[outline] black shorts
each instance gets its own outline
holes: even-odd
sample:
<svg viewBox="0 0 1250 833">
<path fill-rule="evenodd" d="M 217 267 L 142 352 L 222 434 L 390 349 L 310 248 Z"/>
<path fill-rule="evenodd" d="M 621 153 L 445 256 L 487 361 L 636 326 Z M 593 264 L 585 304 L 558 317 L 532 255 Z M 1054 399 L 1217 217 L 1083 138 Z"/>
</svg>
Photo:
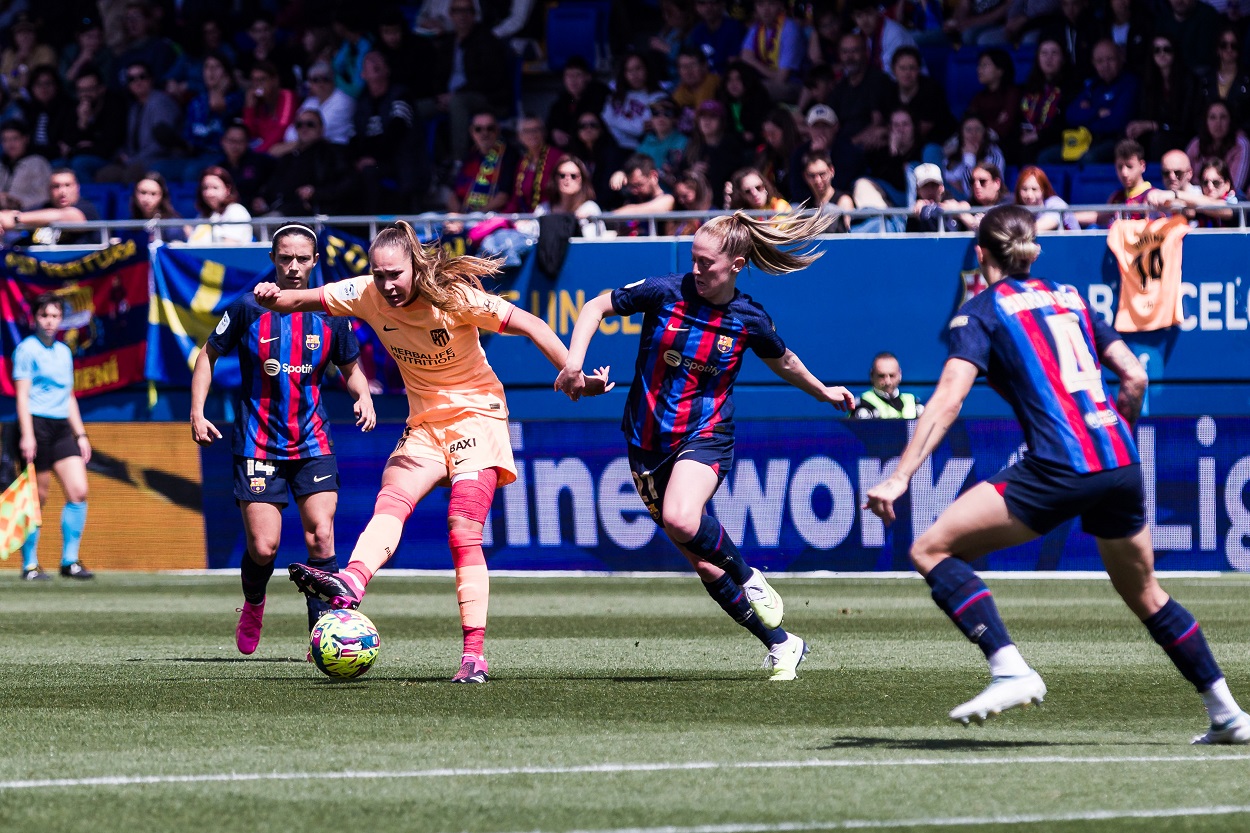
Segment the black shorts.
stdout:
<svg viewBox="0 0 1250 833">
<path fill-rule="evenodd" d="M 1080 516 L 1082 529 L 1088 534 L 1105 539 L 1120 539 L 1130 537 L 1145 527 L 1144 494 L 1140 465 L 1135 463 L 1117 468 L 1084 474 L 1077 473 L 1069 468 L 1026 456 L 1019 462 L 1000 471 L 988 480 L 1004 498 L 1011 514 L 1041 536 L 1069 519 Z"/>
<path fill-rule="evenodd" d="M 732 466 L 734 454 L 733 436 L 714 434 L 710 436 L 699 436 L 691 437 L 674 450 L 667 452 L 651 452 L 629 445 L 628 458 L 635 486 L 647 509 L 657 524 L 662 524 L 662 508 L 666 491 L 674 466 L 678 459 L 691 460 L 709 466 L 718 475 L 717 486 L 721 483 Z"/>
<path fill-rule="evenodd" d="M 68 419 L 58 419 L 32 416 L 33 430 L 37 445 L 34 464 L 37 471 L 51 471 L 55 462 L 75 456 L 81 457 L 78 441 L 71 428 Z"/>
<path fill-rule="evenodd" d="M 335 455 L 324 455 L 316 457 L 292 460 L 259 460 L 237 456 L 234 459 L 234 494 L 238 502 L 259 502 L 286 506 L 288 502 L 288 491 L 297 498 L 314 493 L 339 490 L 339 480 Z"/>
</svg>

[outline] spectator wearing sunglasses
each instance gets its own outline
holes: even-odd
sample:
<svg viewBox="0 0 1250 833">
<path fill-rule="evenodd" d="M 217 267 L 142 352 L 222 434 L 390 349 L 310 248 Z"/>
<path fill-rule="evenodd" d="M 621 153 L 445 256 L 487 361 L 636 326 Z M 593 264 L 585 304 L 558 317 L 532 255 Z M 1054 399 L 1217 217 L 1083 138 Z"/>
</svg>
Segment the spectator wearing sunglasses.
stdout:
<svg viewBox="0 0 1250 833">
<path fill-rule="evenodd" d="M 318 113 L 324 128 L 324 139 L 332 144 L 346 146 L 354 131 L 353 120 L 357 101 L 335 86 L 332 69 L 328 63 L 320 61 L 310 67 L 307 78 L 309 94 L 300 106 L 300 113 L 311 110 Z M 284 137 L 284 142 L 293 143 L 298 140 L 297 125 L 293 124 Z"/>
<path fill-rule="evenodd" d="M 114 163 L 103 168 L 96 175 L 96 182 L 121 182 L 130 183 L 138 180 L 159 161 L 172 159 L 181 143 L 182 112 L 177 102 L 161 90 L 155 89 L 153 73 L 145 63 L 132 63 L 127 67 L 125 75 L 130 102 L 127 113 L 126 137 Z"/>
<path fill-rule="evenodd" d="M 298 137 L 290 150 L 279 158 L 274 174 L 263 187 L 251 206 L 253 215 L 278 214 L 290 216 L 307 216 L 318 214 L 351 213 L 344 202 L 353 186 L 353 178 L 342 147 L 328 142 L 324 137 L 324 128 L 320 113 L 315 109 L 300 111 L 294 124 Z"/>
<path fill-rule="evenodd" d="M 1216 64 L 1200 76 L 1198 99 L 1199 112 L 1204 111 L 1206 106 L 1215 101 L 1224 101 L 1237 119 L 1238 126 L 1244 129 L 1250 124 L 1250 75 L 1241 67 L 1241 45 L 1236 30 L 1227 25 L 1221 31 L 1215 42 L 1217 58 Z"/>
</svg>

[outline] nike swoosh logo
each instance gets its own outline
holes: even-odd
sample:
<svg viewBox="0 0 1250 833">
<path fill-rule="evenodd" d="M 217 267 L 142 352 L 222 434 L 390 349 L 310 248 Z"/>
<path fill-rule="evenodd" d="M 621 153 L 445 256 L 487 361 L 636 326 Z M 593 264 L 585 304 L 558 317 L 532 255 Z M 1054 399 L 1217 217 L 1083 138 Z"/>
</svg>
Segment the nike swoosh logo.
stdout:
<svg viewBox="0 0 1250 833">
<path fill-rule="evenodd" d="M 398 329 L 397 327 L 391 327 L 384 325 L 383 330 L 387 332 L 394 331 Z"/>
<path fill-rule="evenodd" d="M 453 460 L 453 464 L 456 465 L 460 465 L 467 461 L 462 459 L 463 460 Z"/>
<path fill-rule="evenodd" d="M 322 476 L 316 476 L 312 479 L 314 483 L 318 483 L 332 476 L 333 475 L 324 475 Z"/>
<path fill-rule="evenodd" d="M 279 337 L 263 338 L 259 339 L 261 344 L 266 344 L 278 340 L 280 336 Z"/>
<path fill-rule="evenodd" d="M 688 331 L 692 328 L 688 327 L 684 328 L 679 328 L 672 326 L 670 323 L 667 327 L 667 330 L 673 332 L 679 332 Z"/>
</svg>

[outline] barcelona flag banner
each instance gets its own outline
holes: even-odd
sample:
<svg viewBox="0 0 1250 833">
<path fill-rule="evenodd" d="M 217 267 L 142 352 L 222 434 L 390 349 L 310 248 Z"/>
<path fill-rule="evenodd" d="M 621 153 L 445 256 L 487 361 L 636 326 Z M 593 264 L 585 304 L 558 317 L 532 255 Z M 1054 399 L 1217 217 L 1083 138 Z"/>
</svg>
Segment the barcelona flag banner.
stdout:
<svg viewBox="0 0 1250 833">
<path fill-rule="evenodd" d="M 68 260 L 12 249 L 3 251 L 0 276 L 0 395 L 15 396 L 12 374 L 12 355 L 18 344 L 34 331 L 32 303 L 41 293 L 54 292 L 64 301 L 65 315 L 59 336 L 69 347 L 74 357 L 75 393 L 81 397 L 118 389 L 143 381 L 149 301 L 147 244 L 131 236 L 103 249 Z"/>
<path fill-rule="evenodd" d="M 28 537 L 41 526 L 42 522 L 34 466 L 28 463 L 24 470 L 0 495 L 0 560 L 7 560 L 11 554 L 20 549 Z"/>
</svg>

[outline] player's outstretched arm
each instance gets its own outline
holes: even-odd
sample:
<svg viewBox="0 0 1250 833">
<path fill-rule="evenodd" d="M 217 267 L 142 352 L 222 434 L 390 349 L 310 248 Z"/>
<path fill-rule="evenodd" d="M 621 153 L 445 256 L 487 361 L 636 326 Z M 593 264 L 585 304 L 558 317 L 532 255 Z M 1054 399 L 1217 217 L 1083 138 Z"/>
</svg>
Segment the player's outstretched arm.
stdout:
<svg viewBox="0 0 1250 833">
<path fill-rule="evenodd" d="M 583 365 L 590 341 L 605 316 L 616 313 L 612 305 L 610 293 L 605 293 L 584 304 L 579 312 L 566 357 L 562 365 L 556 365 L 560 370 L 553 386 L 557 390 L 563 392 L 576 402 L 582 395 L 595 395 L 586 388 L 589 378 L 597 378 L 597 374 L 587 378 L 583 372 Z"/>
<path fill-rule="evenodd" d="M 339 367 L 346 381 L 346 385 L 354 400 L 353 412 L 356 418 L 356 423 L 364 433 L 372 431 L 376 425 L 376 415 L 369 388 L 369 382 L 358 362 L 354 361 Z"/>
<path fill-rule="evenodd" d="M 913 474 L 937 447 L 959 414 L 963 403 L 979 372 L 978 368 L 970 362 L 956 357 L 947 360 L 936 390 L 918 419 L 913 437 L 903 453 L 893 474 L 868 492 L 866 506 L 888 524 L 895 520 L 893 503 L 906 492 Z"/>
<path fill-rule="evenodd" d="M 556 368 L 565 368 L 568 356 L 568 351 L 555 333 L 544 320 L 521 309 L 514 308 L 503 331 L 505 334 L 524 335 L 531 340 Z M 600 368 L 597 373 L 589 377 L 582 376 L 583 394 L 589 396 L 598 395 L 610 390 L 613 385 L 607 382 L 607 368 Z"/>
<path fill-rule="evenodd" d="M 282 289 L 276 283 L 266 282 L 257 285 L 254 289 L 254 298 L 260 306 L 283 314 L 294 312 L 314 312 L 323 310 L 320 289 Z"/>
<path fill-rule="evenodd" d="M 1107 345 L 1102 352 L 1101 357 L 1102 363 L 1114 372 L 1120 381 L 1116 404 L 1117 409 L 1127 422 L 1130 428 L 1134 427 L 1141 411 L 1148 382 L 1148 376 L 1143 366 L 1127 345 L 1122 340 L 1116 340 Z"/>
<path fill-rule="evenodd" d="M 854 407 L 854 397 L 846 388 L 839 386 L 826 386 L 810 372 L 796 354 L 787 349 L 785 354 L 779 358 L 763 360 L 766 365 L 783 380 L 823 402 L 833 405 L 837 410 L 844 411 Z"/>
<path fill-rule="evenodd" d="M 193 370 L 191 386 L 191 411 L 190 416 L 193 440 L 198 444 L 206 446 L 222 436 L 220 432 L 204 415 L 204 407 L 211 384 L 213 369 L 219 355 L 211 345 L 205 344 L 197 356 Z"/>
</svg>

